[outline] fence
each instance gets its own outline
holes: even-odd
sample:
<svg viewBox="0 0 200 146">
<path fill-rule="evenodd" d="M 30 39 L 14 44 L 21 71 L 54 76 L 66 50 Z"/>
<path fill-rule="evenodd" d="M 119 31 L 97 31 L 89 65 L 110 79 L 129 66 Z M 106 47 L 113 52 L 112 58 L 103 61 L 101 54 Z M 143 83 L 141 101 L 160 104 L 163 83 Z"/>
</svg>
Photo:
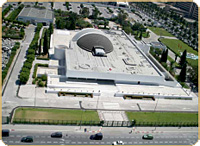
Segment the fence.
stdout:
<svg viewBox="0 0 200 146">
<path fill-rule="evenodd" d="M 155 126 L 160 127 L 193 127 L 198 126 L 198 122 L 137 122 L 133 120 L 131 121 L 89 121 L 71 120 L 62 120 L 44 119 L 20 119 L 16 118 L 11 122 L 14 124 L 34 124 L 51 125 L 70 125 L 79 126 L 83 125 L 88 126 L 95 126 L 112 127 L 129 127 L 136 126 L 140 127 L 144 126 L 153 127 Z"/>
<path fill-rule="evenodd" d="M 162 127 L 181 127 L 179 126 L 184 127 L 193 127 L 198 126 L 198 122 L 135 122 L 134 126 L 144 126 L 155 127 L 153 126 Z"/>
<path fill-rule="evenodd" d="M 107 127 L 127 127 L 134 126 L 134 121 L 103 121 L 102 126 Z"/>
<path fill-rule="evenodd" d="M 92 126 L 96 126 L 113 127 L 124 127 L 133 126 L 134 124 L 133 122 L 129 121 L 88 121 L 72 120 L 61 120 L 45 119 L 26 119 L 17 118 L 13 119 L 12 123 L 15 124 L 34 124 L 51 125 L 71 125 L 78 126 L 83 125 Z"/>
<path fill-rule="evenodd" d="M 15 124 L 35 124 L 50 125 L 73 125 L 77 126 L 84 125 L 97 126 L 101 126 L 101 123 L 103 122 L 99 121 L 88 121 L 72 120 L 62 120 L 46 119 L 25 119 L 15 118 L 12 123 Z"/>
</svg>

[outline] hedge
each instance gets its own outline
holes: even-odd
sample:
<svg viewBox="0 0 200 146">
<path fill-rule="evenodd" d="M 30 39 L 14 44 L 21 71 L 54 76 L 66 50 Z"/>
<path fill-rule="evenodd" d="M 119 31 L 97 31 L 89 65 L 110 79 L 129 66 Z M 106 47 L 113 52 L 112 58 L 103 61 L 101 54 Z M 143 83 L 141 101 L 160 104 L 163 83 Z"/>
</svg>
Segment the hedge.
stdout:
<svg viewBox="0 0 200 146">
<path fill-rule="evenodd" d="M 6 19 L 11 20 L 9 21 L 14 21 L 18 15 L 24 7 L 23 3 L 22 5 L 21 5 L 16 9 L 12 11 Z"/>
<path fill-rule="evenodd" d="M 32 67 L 32 62 L 34 61 L 35 57 L 35 50 L 37 49 L 38 45 L 39 34 L 41 29 L 43 25 L 40 23 L 38 23 L 34 37 L 30 45 L 29 46 L 28 50 L 27 53 L 28 51 L 26 58 L 27 58 L 26 61 L 25 61 L 20 74 L 20 83 L 25 84 L 26 84 L 28 80 L 30 75 L 30 71 Z M 25 69 L 23 68 L 27 68 L 27 69 Z M 28 69 L 29 69 L 29 71 L 27 70 Z"/>
<path fill-rule="evenodd" d="M 11 50 L 12 50 L 11 53 L 8 63 L 7 63 L 5 68 L 2 72 L 2 85 L 3 83 L 3 82 L 7 75 L 7 73 L 9 69 L 16 54 L 17 49 L 20 47 L 20 43 L 18 42 L 16 42 L 14 46 Z"/>
<path fill-rule="evenodd" d="M 48 64 L 43 64 L 37 63 L 36 65 L 35 63 L 34 70 L 32 77 L 32 78 L 36 78 L 37 70 L 38 66 L 43 67 L 48 67 Z"/>
<path fill-rule="evenodd" d="M 5 15 L 9 12 L 12 7 L 12 5 L 10 5 L 4 9 L 2 13 L 2 17 L 3 19 Z"/>
</svg>

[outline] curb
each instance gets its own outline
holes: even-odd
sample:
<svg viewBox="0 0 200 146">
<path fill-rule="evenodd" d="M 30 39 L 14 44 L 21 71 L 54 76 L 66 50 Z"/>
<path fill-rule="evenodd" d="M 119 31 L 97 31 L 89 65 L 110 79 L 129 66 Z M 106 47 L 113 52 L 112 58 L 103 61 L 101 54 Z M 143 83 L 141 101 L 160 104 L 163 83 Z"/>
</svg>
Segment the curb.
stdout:
<svg viewBox="0 0 200 146">
<path fill-rule="evenodd" d="M 133 127 L 131 131 L 132 131 L 132 134 L 134 131 L 135 134 L 140 133 L 146 134 L 153 133 L 163 133 L 163 131 L 152 131 L 154 130 L 148 131 L 137 131 L 135 127 Z"/>
<path fill-rule="evenodd" d="M 20 48 L 18 50 L 17 54 L 16 54 L 12 63 L 9 69 L 10 70 L 5 79 L 4 78 L 4 82 L 2 86 L 2 97 L 4 94 L 4 92 L 7 86 L 8 82 L 8 80 L 9 80 L 15 66 L 18 58 L 20 54 L 21 50 L 21 45 L 20 43 Z"/>
<path fill-rule="evenodd" d="M 97 131 L 87 131 L 85 132 L 92 133 L 97 133 L 101 132 L 102 128 L 102 127 Z"/>
</svg>

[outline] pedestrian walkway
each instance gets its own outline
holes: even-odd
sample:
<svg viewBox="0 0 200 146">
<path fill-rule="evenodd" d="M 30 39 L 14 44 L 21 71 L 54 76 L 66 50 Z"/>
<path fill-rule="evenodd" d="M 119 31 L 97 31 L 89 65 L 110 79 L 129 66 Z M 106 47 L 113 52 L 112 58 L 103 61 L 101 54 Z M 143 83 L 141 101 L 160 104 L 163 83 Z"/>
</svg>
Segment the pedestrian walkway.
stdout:
<svg viewBox="0 0 200 146">
<path fill-rule="evenodd" d="M 107 121 L 129 121 L 124 111 L 98 111 L 99 116 L 100 120 Z"/>
</svg>

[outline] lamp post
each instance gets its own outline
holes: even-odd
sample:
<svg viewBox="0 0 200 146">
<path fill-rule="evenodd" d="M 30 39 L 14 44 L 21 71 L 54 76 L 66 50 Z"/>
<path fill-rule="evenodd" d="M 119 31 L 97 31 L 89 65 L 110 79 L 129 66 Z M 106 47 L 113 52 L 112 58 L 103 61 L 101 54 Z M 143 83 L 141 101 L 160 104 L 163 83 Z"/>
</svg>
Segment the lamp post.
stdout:
<svg viewBox="0 0 200 146">
<path fill-rule="evenodd" d="M 36 90 L 37 86 L 35 86 L 35 98 L 34 103 L 34 107 L 36 107 Z"/>
<path fill-rule="evenodd" d="M 155 110 L 156 110 L 159 98 L 159 96 L 155 106 L 154 111 L 155 114 Z M 156 130 L 156 126 L 155 124 L 155 129 L 153 130 Z"/>
<path fill-rule="evenodd" d="M 81 129 L 82 120 L 83 110 L 82 105 L 82 101 L 79 101 L 80 107 L 82 111 L 81 114 L 81 115 L 80 128 Z"/>
</svg>

